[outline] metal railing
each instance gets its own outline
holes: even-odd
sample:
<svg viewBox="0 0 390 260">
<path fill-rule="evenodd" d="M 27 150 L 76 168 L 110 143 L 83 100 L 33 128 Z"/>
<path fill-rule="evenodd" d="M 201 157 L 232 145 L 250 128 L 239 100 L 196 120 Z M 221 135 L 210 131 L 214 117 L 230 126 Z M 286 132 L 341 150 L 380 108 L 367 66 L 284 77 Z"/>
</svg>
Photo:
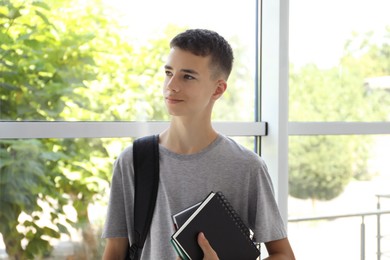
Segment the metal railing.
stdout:
<svg viewBox="0 0 390 260">
<path fill-rule="evenodd" d="M 383 253 L 381 247 L 381 240 L 390 234 L 382 234 L 381 231 L 381 215 L 377 215 L 377 256 L 378 256 L 377 260 L 380 260 Z M 390 194 L 378 194 L 376 195 L 377 199 L 377 210 L 381 210 L 381 199 L 386 198 L 390 198 Z"/>
<path fill-rule="evenodd" d="M 331 215 L 314 217 L 291 218 L 287 221 L 290 223 L 326 220 L 333 220 L 345 218 L 352 218 L 359 217 L 361 218 L 360 233 L 360 252 L 361 260 L 365 260 L 365 253 L 366 255 L 365 246 L 366 232 L 365 227 L 365 217 L 372 216 L 377 216 L 377 259 L 380 260 L 382 255 L 381 248 L 381 240 L 383 237 L 381 233 L 381 223 L 380 221 L 381 215 L 390 214 L 390 210 L 380 210 L 380 198 L 386 197 L 390 198 L 390 195 L 377 195 L 378 199 L 377 210 L 375 211 L 346 214 Z"/>
</svg>

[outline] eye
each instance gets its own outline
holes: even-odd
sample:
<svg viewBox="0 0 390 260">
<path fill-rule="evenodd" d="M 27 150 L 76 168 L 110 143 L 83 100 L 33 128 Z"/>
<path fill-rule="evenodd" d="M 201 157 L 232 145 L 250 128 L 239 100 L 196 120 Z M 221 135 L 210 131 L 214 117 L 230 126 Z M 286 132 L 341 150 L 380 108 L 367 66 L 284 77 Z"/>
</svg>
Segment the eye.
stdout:
<svg viewBox="0 0 390 260">
<path fill-rule="evenodd" d="M 170 77 L 171 75 L 172 77 L 172 72 L 167 70 L 165 72 L 166 76 Z"/>
<path fill-rule="evenodd" d="M 192 76 L 193 75 L 185 74 L 184 77 L 184 79 L 189 80 L 193 80 L 196 78 Z"/>
</svg>

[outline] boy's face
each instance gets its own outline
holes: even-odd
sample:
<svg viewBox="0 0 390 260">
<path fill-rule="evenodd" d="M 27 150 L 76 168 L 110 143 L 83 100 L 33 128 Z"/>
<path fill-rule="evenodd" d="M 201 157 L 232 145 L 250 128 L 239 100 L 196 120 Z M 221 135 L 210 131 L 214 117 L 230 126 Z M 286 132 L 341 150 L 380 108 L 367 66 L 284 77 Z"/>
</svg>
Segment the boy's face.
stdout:
<svg viewBox="0 0 390 260">
<path fill-rule="evenodd" d="M 213 79 L 209 63 L 211 57 L 201 57 L 175 47 L 171 49 L 165 67 L 166 74 L 163 91 L 166 105 L 169 113 L 174 116 L 209 117 L 211 113 L 214 102 L 222 95 L 226 88 L 226 82 L 221 78 Z"/>
</svg>

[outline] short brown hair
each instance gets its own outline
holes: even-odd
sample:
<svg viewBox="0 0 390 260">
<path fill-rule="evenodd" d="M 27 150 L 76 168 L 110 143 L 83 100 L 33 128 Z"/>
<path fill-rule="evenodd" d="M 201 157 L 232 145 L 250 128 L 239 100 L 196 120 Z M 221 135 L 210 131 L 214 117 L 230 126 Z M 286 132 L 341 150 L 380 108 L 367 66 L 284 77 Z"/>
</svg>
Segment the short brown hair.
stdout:
<svg viewBox="0 0 390 260">
<path fill-rule="evenodd" d="M 216 66 L 216 75 L 222 73 L 228 78 L 231 72 L 234 58 L 232 49 L 230 45 L 222 36 L 215 32 L 210 30 L 204 29 L 189 29 L 179 34 L 172 39 L 170 43 L 170 48 L 177 47 L 183 50 L 191 52 L 195 55 L 205 57 L 211 55 L 211 66 Z"/>
</svg>

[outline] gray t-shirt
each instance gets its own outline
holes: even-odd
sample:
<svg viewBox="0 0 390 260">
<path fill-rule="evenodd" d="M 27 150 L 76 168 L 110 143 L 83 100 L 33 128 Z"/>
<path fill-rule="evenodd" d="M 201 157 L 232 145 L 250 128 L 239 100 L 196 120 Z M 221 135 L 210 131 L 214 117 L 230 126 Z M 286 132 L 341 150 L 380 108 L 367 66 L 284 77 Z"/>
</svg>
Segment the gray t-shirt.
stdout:
<svg viewBox="0 0 390 260">
<path fill-rule="evenodd" d="M 176 259 L 177 255 L 169 240 L 174 232 L 174 228 L 171 216 L 176 213 L 202 200 L 212 191 L 221 191 L 239 214 L 245 224 L 254 231 L 257 242 L 266 242 L 286 238 L 286 231 L 275 200 L 271 180 L 264 162 L 257 154 L 243 147 L 230 138 L 220 134 L 215 141 L 199 153 L 187 155 L 177 154 L 172 152 L 160 145 L 159 149 L 160 157 L 160 180 L 157 200 L 150 232 L 146 240 L 142 253 L 141 259 Z M 134 195 L 132 146 L 128 146 L 120 155 L 116 161 L 114 166 L 107 217 L 102 236 L 103 238 L 124 237 L 129 237 L 131 243 L 133 239 L 133 215 Z"/>
</svg>

